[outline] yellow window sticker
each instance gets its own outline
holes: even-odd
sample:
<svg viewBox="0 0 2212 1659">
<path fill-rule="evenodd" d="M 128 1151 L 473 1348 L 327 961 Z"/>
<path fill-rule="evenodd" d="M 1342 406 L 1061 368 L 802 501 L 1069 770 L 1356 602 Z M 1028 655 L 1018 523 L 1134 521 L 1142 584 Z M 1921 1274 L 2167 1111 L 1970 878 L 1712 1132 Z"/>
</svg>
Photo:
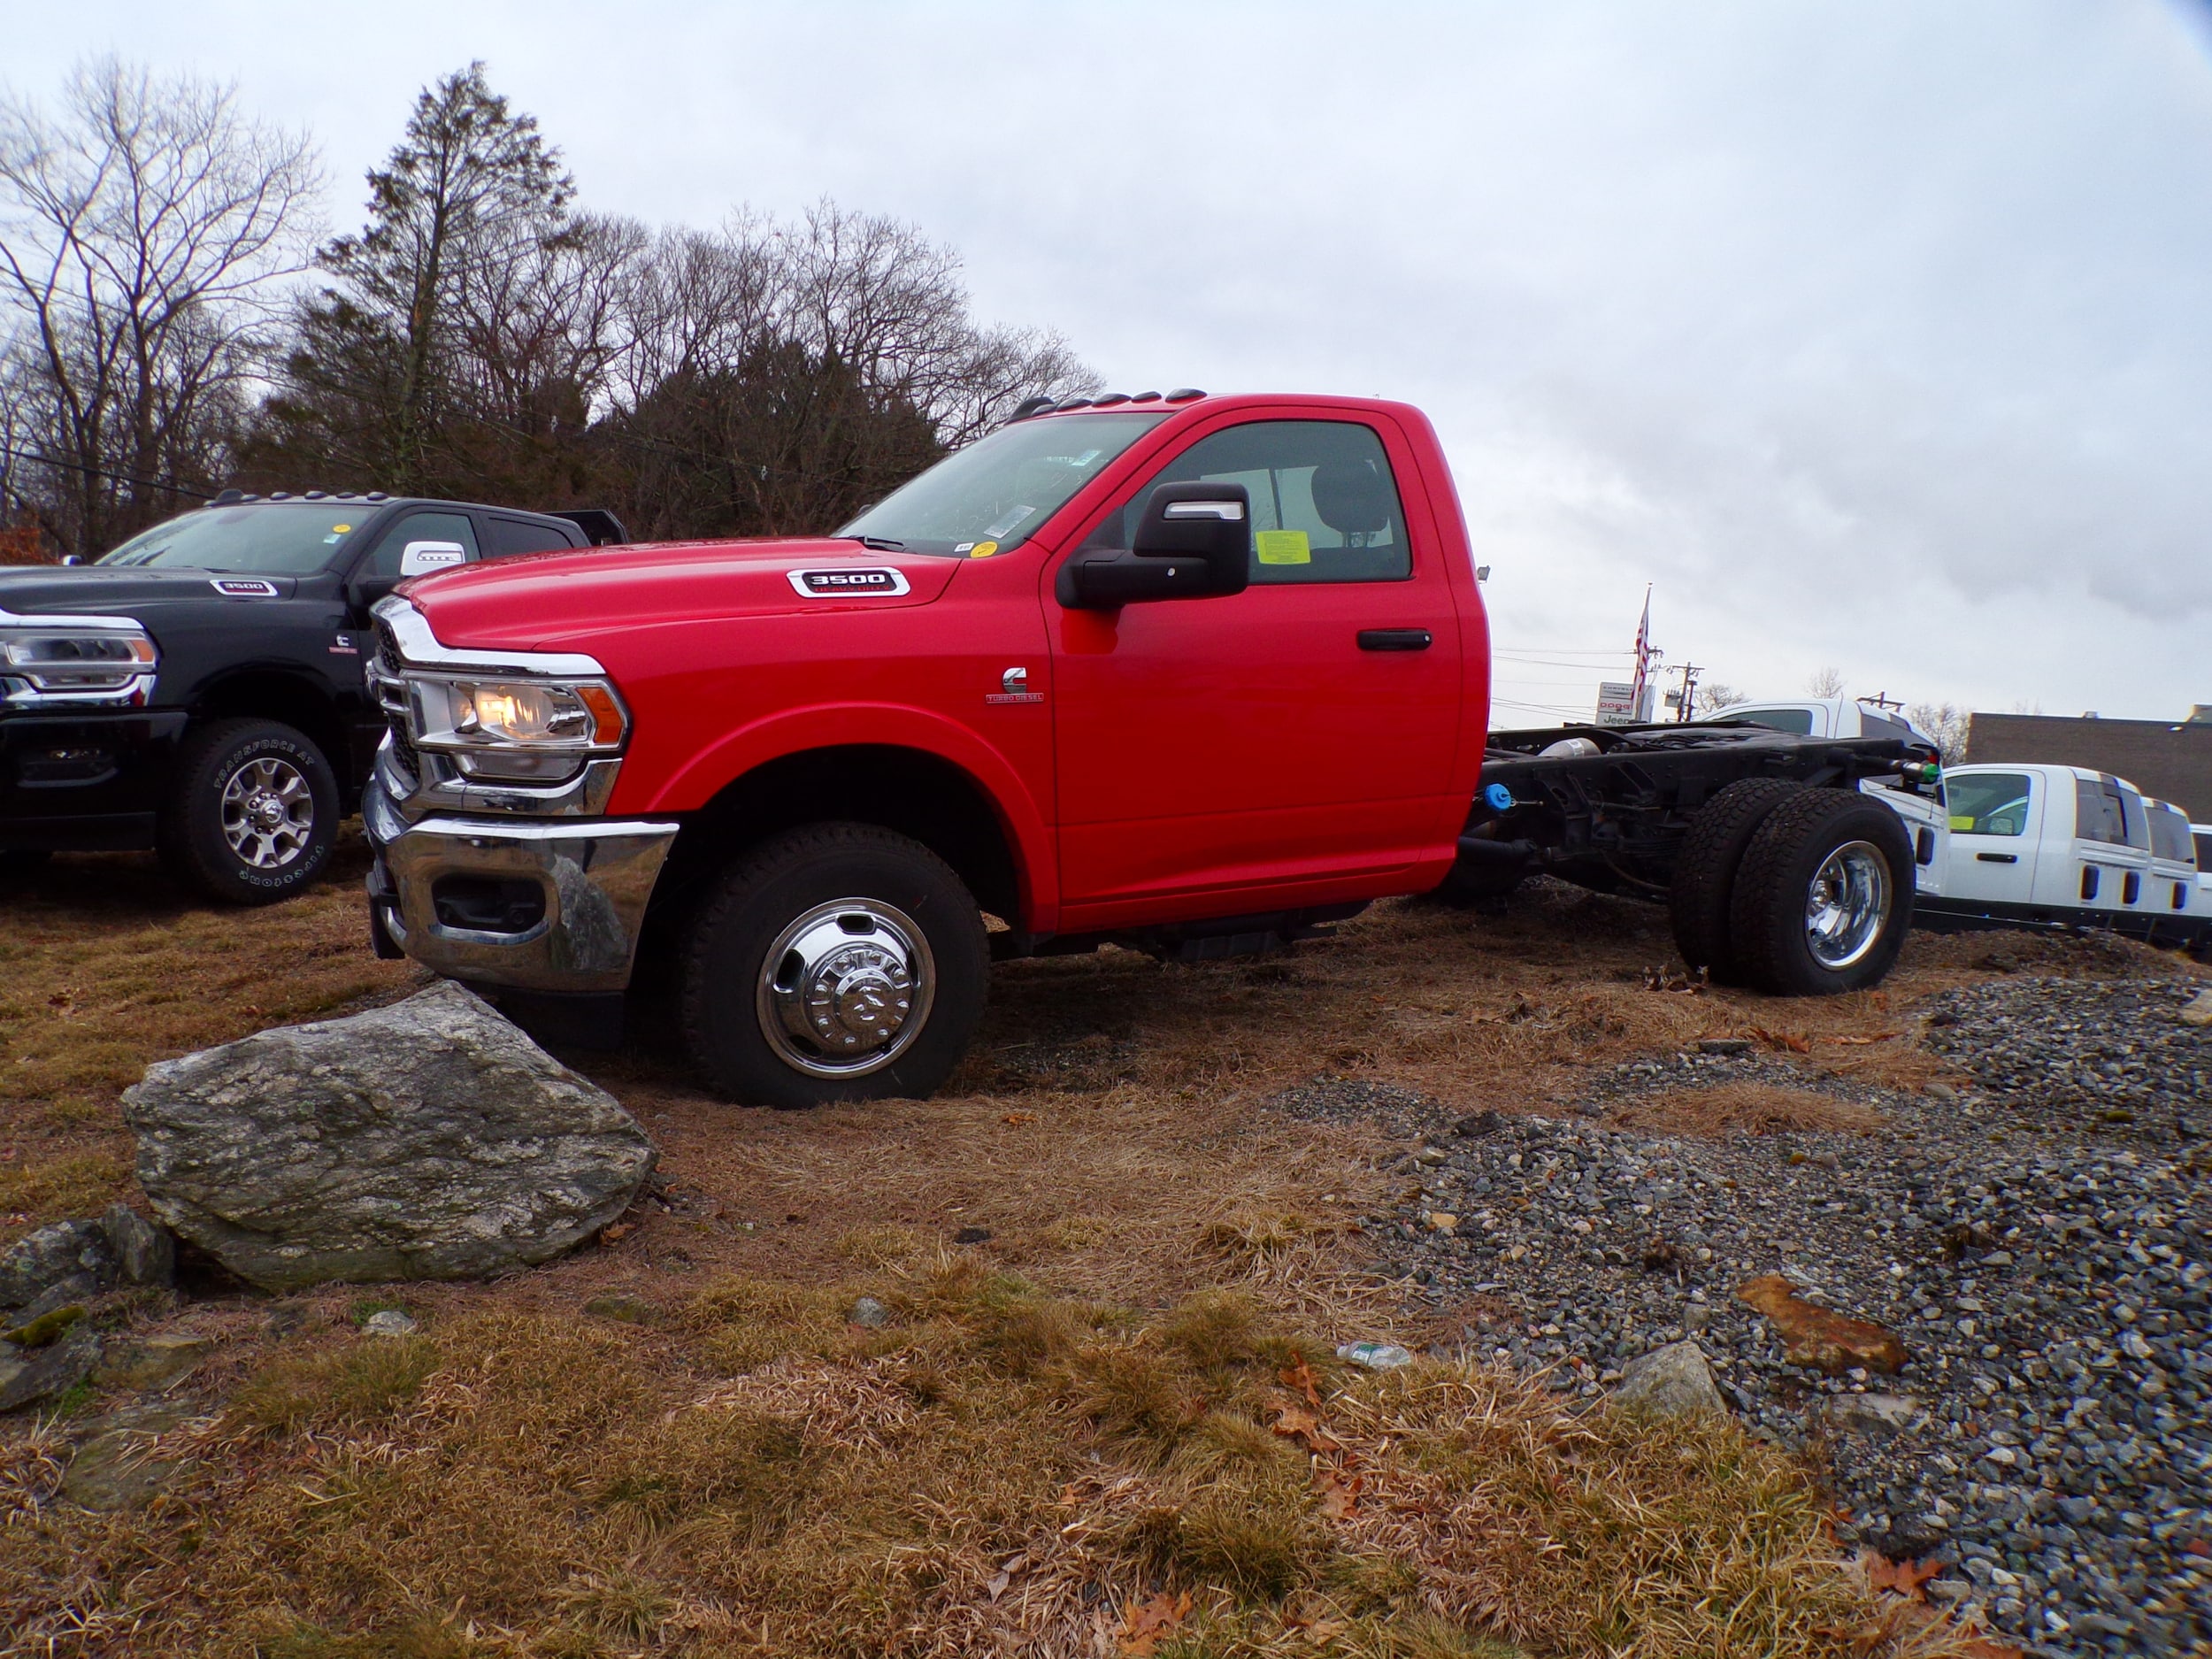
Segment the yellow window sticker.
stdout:
<svg viewBox="0 0 2212 1659">
<path fill-rule="evenodd" d="M 994 556 L 1000 547 L 996 541 L 987 540 L 974 543 L 968 555 L 972 558 L 984 558 Z"/>
<path fill-rule="evenodd" d="M 349 524 L 337 524 L 333 526 L 333 533 L 342 534 L 349 533 L 352 527 Z"/>
<path fill-rule="evenodd" d="M 1258 561 L 1264 565 L 1300 565 L 1311 564 L 1311 556 L 1309 537 L 1306 532 L 1277 530 L 1255 533 Z"/>
<path fill-rule="evenodd" d="M 1976 820 L 1970 816 L 1951 815 L 1948 826 L 1955 832 L 1972 832 Z"/>
</svg>

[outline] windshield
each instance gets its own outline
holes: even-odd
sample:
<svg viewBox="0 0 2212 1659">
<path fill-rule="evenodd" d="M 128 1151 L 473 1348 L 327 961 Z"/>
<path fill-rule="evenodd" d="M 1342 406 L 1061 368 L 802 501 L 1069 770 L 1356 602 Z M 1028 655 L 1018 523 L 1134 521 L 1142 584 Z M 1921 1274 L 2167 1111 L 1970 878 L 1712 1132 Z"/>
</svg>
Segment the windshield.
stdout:
<svg viewBox="0 0 2212 1659">
<path fill-rule="evenodd" d="M 961 557 L 984 557 L 1016 548 L 1169 411 L 1074 414 L 1009 425 L 939 463 L 845 526 L 838 534 L 910 552 Z"/>
<path fill-rule="evenodd" d="M 325 568 L 347 534 L 376 510 L 372 506 L 343 503 L 260 503 L 199 510 L 168 521 L 132 538 L 96 562 L 104 566 L 165 566 L 265 574 L 305 574 Z"/>
<path fill-rule="evenodd" d="M 1810 735 L 1813 723 L 1812 710 L 1801 708 L 1732 708 L 1702 718 L 1705 721 L 1714 723 L 1739 722 L 1755 724 L 1790 734 Z"/>
</svg>

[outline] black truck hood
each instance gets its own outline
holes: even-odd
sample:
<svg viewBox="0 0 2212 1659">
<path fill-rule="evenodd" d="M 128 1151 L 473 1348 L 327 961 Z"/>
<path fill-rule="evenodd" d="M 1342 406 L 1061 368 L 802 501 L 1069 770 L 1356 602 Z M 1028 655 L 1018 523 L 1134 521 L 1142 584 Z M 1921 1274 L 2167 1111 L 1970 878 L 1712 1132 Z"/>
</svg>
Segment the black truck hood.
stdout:
<svg viewBox="0 0 2212 1659">
<path fill-rule="evenodd" d="M 149 608 L 165 610 L 180 603 L 231 604 L 292 597 L 298 587 L 297 577 L 237 575 L 193 569 L 82 566 L 0 568 L 0 611 L 27 615 L 47 614 L 139 616 Z"/>
</svg>

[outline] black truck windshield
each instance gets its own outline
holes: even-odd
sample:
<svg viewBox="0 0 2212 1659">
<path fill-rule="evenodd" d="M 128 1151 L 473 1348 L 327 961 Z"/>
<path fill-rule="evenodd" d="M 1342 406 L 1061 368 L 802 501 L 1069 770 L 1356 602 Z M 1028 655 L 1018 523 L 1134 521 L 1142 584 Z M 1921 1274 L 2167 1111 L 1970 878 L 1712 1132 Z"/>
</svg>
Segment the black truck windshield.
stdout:
<svg viewBox="0 0 2212 1659">
<path fill-rule="evenodd" d="M 96 562 L 104 566 L 165 566 L 266 574 L 307 574 L 325 568 L 350 532 L 375 509 L 351 503 L 267 503 L 198 510 L 157 526 L 125 542 Z"/>
<path fill-rule="evenodd" d="M 903 551 L 955 557 L 986 557 L 1017 547 L 1169 411 L 1079 413 L 1019 422 L 1000 429 L 939 463 L 845 526 L 837 534 Z"/>
</svg>

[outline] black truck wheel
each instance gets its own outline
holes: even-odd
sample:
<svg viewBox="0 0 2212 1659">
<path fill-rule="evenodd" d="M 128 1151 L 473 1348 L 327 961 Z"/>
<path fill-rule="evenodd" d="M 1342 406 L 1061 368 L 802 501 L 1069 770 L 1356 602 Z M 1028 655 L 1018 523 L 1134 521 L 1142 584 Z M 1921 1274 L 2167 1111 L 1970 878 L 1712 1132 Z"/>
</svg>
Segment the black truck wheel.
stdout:
<svg viewBox="0 0 2212 1659">
<path fill-rule="evenodd" d="M 188 738 L 180 756 L 173 792 L 159 826 L 160 852 L 175 875 L 219 902 L 242 905 L 266 905 L 292 896 L 317 879 L 329 863 L 340 817 L 338 788 L 330 766 L 318 746 L 296 729 L 272 721 L 242 718 L 212 723 Z"/>
<path fill-rule="evenodd" d="M 1731 943 L 1731 902 L 1741 859 L 1755 833 L 1777 806 L 1804 789 L 1803 784 L 1784 779 L 1754 778 L 1732 782 L 1713 796 L 1694 817 L 1678 851 L 1670 893 L 1670 910 L 1678 950 L 1692 970 L 1702 969 L 1717 984 L 1740 984 L 1738 964 Z"/>
<path fill-rule="evenodd" d="M 987 940 L 979 905 L 953 871 L 920 842 L 871 825 L 833 823 L 806 826 L 776 837 L 745 855 L 716 882 L 695 921 L 682 963 L 681 1018 L 687 1046 L 695 1064 L 716 1090 L 740 1102 L 801 1109 L 835 1102 L 929 1095 L 946 1078 L 966 1049 L 980 1018 L 987 988 Z"/>
<path fill-rule="evenodd" d="M 1747 984 L 1782 995 L 1826 995 L 1862 989 L 1880 982 L 1893 964 L 1910 924 L 1916 867 L 1911 840 L 1894 811 L 1854 790 L 1809 788 L 1772 808 L 1752 837 L 1737 872 L 1731 907 L 1731 949 Z"/>
</svg>

